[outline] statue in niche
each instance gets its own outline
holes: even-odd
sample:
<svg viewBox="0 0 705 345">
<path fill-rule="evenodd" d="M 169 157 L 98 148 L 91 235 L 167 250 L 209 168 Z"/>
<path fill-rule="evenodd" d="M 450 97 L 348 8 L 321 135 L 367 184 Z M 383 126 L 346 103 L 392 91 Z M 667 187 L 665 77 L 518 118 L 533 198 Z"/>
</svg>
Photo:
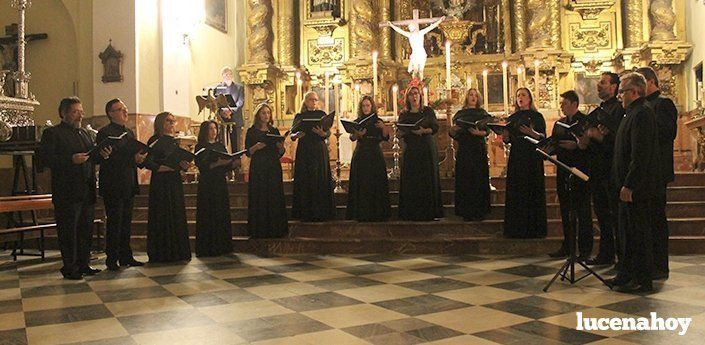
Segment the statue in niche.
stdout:
<svg viewBox="0 0 705 345">
<path fill-rule="evenodd" d="M 112 45 L 112 40 L 110 39 L 108 47 L 104 51 L 99 54 L 104 70 L 103 75 L 101 79 L 103 83 L 116 82 L 122 82 L 123 80 L 122 70 L 123 54 L 119 51 L 114 49 Z"/>
</svg>

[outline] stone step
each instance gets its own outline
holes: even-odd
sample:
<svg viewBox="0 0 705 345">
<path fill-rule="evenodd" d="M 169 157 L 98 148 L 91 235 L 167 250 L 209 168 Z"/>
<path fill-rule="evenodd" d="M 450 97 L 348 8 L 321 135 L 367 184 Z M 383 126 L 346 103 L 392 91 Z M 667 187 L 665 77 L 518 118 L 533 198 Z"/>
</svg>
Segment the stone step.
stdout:
<svg viewBox="0 0 705 345">
<path fill-rule="evenodd" d="M 676 187 L 669 187 L 667 195 L 669 201 L 673 202 L 680 201 L 705 201 L 705 186 L 680 186 Z M 246 192 L 244 193 L 234 193 L 230 194 L 230 205 L 233 207 L 246 207 L 248 203 L 248 196 Z M 496 190 L 491 192 L 491 202 L 495 204 L 500 204 L 505 202 L 505 190 Z M 442 195 L 444 204 L 454 204 L 455 191 L 451 189 L 442 191 Z M 144 207 L 148 206 L 148 195 L 137 195 L 135 198 L 135 207 Z M 345 191 L 344 193 L 335 194 L 336 205 L 345 205 L 347 202 L 348 195 Z M 548 202 L 557 202 L 557 194 L 556 189 L 546 189 L 546 198 Z M 197 194 L 185 194 L 185 200 L 186 206 L 196 206 Z M 398 204 L 399 195 L 399 191 L 390 191 L 390 200 L 392 204 Z M 291 193 L 286 193 L 285 198 L 287 205 L 290 205 L 293 197 Z"/>
<path fill-rule="evenodd" d="M 705 173 L 691 172 L 677 172 L 675 181 L 668 185 L 675 187 L 679 186 L 705 186 Z M 230 193 L 247 193 L 247 184 L 244 182 L 230 182 L 228 186 Z M 506 186 L 506 177 L 491 177 L 491 184 L 498 189 L 503 190 Z M 444 190 L 450 190 L 454 189 L 454 179 L 450 178 L 443 178 L 441 181 L 441 188 Z M 546 188 L 551 189 L 556 189 L 556 175 L 547 175 L 545 181 Z M 195 194 L 197 190 L 197 183 L 188 183 L 184 185 L 184 194 Z M 389 180 L 390 190 L 398 190 L 399 186 L 399 179 Z M 285 181 L 284 184 L 285 193 L 290 193 L 292 190 L 292 181 Z M 148 195 L 149 185 L 140 185 L 140 194 L 144 195 Z M 348 180 L 341 181 L 343 186 L 347 191 Z"/>
<path fill-rule="evenodd" d="M 289 222 L 289 238 L 362 238 L 372 236 L 380 238 L 400 238 L 416 236 L 446 238 L 473 236 L 497 236 L 502 233 L 503 220 L 487 220 L 479 222 L 464 222 L 458 219 L 444 219 L 439 221 L 427 222 L 417 222 L 395 221 L 376 223 L 360 223 L 352 221 L 336 221 L 317 223 L 310 223 L 294 221 Z M 684 218 L 682 219 L 669 219 L 669 228 L 671 236 L 692 237 L 705 236 L 705 218 Z M 562 225 L 559 219 L 550 219 L 548 223 L 548 237 L 562 236 Z M 247 221 L 237 220 L 231 222 L 234 236 L 248 236 L 247 227 Z M 131 233 L 135 236 L 142 236 L 147 234 L 147 220 L 133 221 Z M 196 221 L 187 221 L 190 236 L 196 236 Z M 597 222 L 593 219 L 593 227 L 597 229 Z"/>
</svg>

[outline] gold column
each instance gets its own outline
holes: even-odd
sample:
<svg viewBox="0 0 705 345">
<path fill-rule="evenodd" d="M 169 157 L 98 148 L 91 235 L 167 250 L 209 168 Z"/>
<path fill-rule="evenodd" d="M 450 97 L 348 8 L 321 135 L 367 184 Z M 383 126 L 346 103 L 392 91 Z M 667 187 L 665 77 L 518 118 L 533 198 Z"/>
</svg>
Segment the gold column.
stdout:
<svg viewBox="0 0 705 345">
<path fill-rule="evenodd" d="M 525 18 L 525 7 L 524 0 L 516 0 L 514 3 L 513 13 L 514 15 L 514 51 L 522 51 L 526 49 Z M 506 21 L 510 18 L 505 18 Z"/>
<path fill-rule="evenodd" d="M 249 64 L 260 63 L 269 63 L 273 61 L 271 42 L 271 20 L 270 9 L 268 0 L 249 0 L 249 6 L 248 25 L 250 30 L 250 34 L 248 38 Z"/>
<path fill-rule="evenodd" d="M 528 21 L 528 27 L 529 35 L 531 39 L 530 46 L 535 48 L 546 47 L 551 44 L 552 23 L 550 23 L 550 16 L 551 14 L 545 0 L 527 0 L 526 9 L 532 15 Z"/>
<path fill-rule="evenodd" d="M 351 50 L 350 54 L 352 58 L 365 58 L 370 55 L 372 48 L 372 35 L 371 22 L 373 15 L 372 0 L 358 0 L 353 1 L 351 17 L 350 34 L 350 45 Z"/>
<path fill-rule="evenodd" d="M 381 33 L 381 60 L 392 60 L 391 28 L 387 26 L 380 29 Z M 381 15 L 380 22 L 385 22 L 390 20 L 390 5 L 389 0 L 381 0 L 379 6 L 380 4 L 380 13 Z"/>
<path fill-rule="evenodd" d="M 643 0 L 625 0 L 626 4 L 625 5 L 626 9 L 625 13 L 626 21 L 626 47 L 630 48 L 633 47 L 638 47 L 643 41 L 643 30 L 642 26 L 644 21 L 643 14 Z"/>
<path fill-rule="evenodd" d="M 294 1 L 290 0 L 279 0 L 278 9 L 278 61 L 281 66 L 292 66 L 297 64 L 298 60 L 295 55 L 297 39 L 295 37 L 295 20 L 293 16 L 294 12 Z"/>
<path fill-rule="evenodd" d="M 676 19 L 675 14 L 672 8 L 672 0 L 652 0 L 651 2 L 649 11 L 651 20 L 651 41 L 666 41 L 675 40 L 674 30 L 674 26 Z"/>
<path fill-rule="evenodd" d="M 550 18 L 551 25 L 550 32 L 550 40 L 551 46 L 555 49 L 561 49 L 561 28 L 560 7 L 559 0 L 551 0 L 549 4 Z"/>
</svg>

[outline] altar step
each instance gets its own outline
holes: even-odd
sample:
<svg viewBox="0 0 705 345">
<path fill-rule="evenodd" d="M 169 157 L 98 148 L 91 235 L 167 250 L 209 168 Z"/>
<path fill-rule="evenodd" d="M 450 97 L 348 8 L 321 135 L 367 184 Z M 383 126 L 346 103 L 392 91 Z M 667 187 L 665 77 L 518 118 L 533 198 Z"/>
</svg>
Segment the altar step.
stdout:
<svg viewBox="0 0 705 345">
<path fill-rule="evenodd" d="M 350 238 L 360 238 L 395 239 L 416 237 L 446 239 L 469 237 L 484 237 L 501 236 L 503 229 L 503 220 L 487 220 L 479 222 L 465 222 L 455 219 L 425 222 L 394 221 L 377 223 L 360 223 L 352 221 L 336 221 L 317 223 L 290 221 L 288 238 L 292 239 L 303 238 L 335 239 Z M 692 237 L 705 236 L 705 217 L 668 219 L 671 236 Z M 560 219 L 551 219 L 547 220 L 548 228 L 548 237 L 562 237 L 562 225 Z M 248 237 L 247 221 L 237 220 L 231 222 L 234 237 Z M 136 236 L 147 235 L 147 221 L 141 220 L 133 221 L 132 234 Z M 196 221 L 189 220 L 187 224 L 190 237 L 196 235 Z M 597 228 L 597 222 L 593 219 L 593 227 Z"/>
<path fill-rule="evenodd" d="M 680 202 L 667 202 L 667 217 L 672 218 L 690 218 L 694 217 L 705 216 L 705 201 L 680 201 Z M 231 219 L 236 220 L 247 220 L 248 210 L 247 206 L 231 206 L 230 211 Z M 504 220 L 505 204 L 493 204 L 490 214 L 485 218 L 489 220 Z M 558 203 L 546 203 L 547 219 L 560 219 L 560 207 Z M 133 213 L 133 220 L 147 220 L 148 216 L 148 207 L 135 207 Z M 347 210 L 345 205 L 338 205 L 336 208 L 336 214 L 335 219 L 340 220 L 345 220 Z M 192 220 L 196 219 L 197 208 L 194 206 L 186 206 L 186 215 L 187 219 Z M 447 203 L 444 207 L 444 217 L 455 217 L 455 206 Z M 392 206 L 392 220 L 398 219 L 398 203 Z M 102 217 L 104 214 L 103 208 L 99 207 L 96 212 L 97 217 Z M 291 206 L 287 206 L 287 214 L 291 216 Z"/>
<path fill-rule="evenodd" d="M 668 201 L 673 202 L 700 201 L 705 201 L 705 186 L 679 186 L 669 187 L 667 193 Z M 229 195 L 231 207 L 247 207 L 248 201 L 248 196 L 246 191 L 244 192 L 234 192 Z M 491 191 L 491 202 L 494 204 L 503 204 L 505 201 L 505 189 Z M 442 190 L 442 198 L 444 204 L 454 204 L 455 191 L 452 189 Z M 136 196 L 135 201 L 135 207 L 147 207 L 149 198 L 147 194 L 141 194 Z M 549 203 L 558 201 L 556 188 L 546 189 L 546 199 Z M 347 192 L 335 194 L 335 201 L 336 205 L 343 205 L 347 203 L 348 196 Z M 185 202 L 186 206 L 196 206 L 197 195 L 194 193 L 190 194 L 185 194 Z M 399 196 L 398 190 L 393 190 L 389 192 L 391 204 L 398 204 Z M 293 196 L 291 192 L 285 193 L 285 200 L 287 205 L 291 204 Z"/>
</svg>

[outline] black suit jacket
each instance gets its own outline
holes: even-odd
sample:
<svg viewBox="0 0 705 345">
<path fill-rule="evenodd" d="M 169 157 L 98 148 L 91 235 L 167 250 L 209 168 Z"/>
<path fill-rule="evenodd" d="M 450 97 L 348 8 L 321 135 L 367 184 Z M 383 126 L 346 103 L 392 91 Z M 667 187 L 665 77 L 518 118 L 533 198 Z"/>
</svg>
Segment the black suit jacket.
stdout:
<svg viewBox="0 0 705 345">
<path fill-rule="evenodd" d="M 95 203 L 96 197 L 95 185 L 96 187 L 95 164 L 94 160 L 90 159 L 82 164 L 74 164 L 72 158 L 74 154 L 87 152 L 95 145 L 85 129 L 75 128 L 68 124 L 61 122 L 60 124 L 46 129 L 42 135 L 39 151 L 39 158 L 45 166 L 51 170 L 51 177 L 52 199 L 55 204 L 64 204 L 82 202 Z"/>
<path fill-rule="evenodd" d="M 643 201 L 652 198 L 663 188 L 659 187 L 661 179 L 659 163 L 656 117 L 653 111 L 648 105 L 646 99 L 642 97 L 631 103 L 626 110 L 626 115 L 620 125 L 616 135 L 612 174 L 615 188 L 620 189 L 625 186 L 633 191 L 633 199 Z"/>
<path fill-rule="evenodd" d="M 556 155 L 558 160 L 572 167 L 575 167 L 585 173 L 590 173 L 589 168 L 589 160 L 588 151 L 579 149 L 569 150 L 558 147 L 556 150 Z M 587 116 L 580 112 L 578 112 L 569 119 L 565 116 L 556 121 L 566 124 L 571 125 L 577 122 L 579 127 L 582 127 L 587 120 Z M 552 136 L 555 136 L 562 140 L 576 141 L 575 137 L 562 127 L 556 124 L 554 124 L 552 131 Z M 560 169 L 559 172 L 568 174 Z"/>
<path fill-rule="evenodd" d="M 592 141 L 587 149 L 590 153 L 590 163 L 591 181 L 609 179 L 613 158 L 614 149 L 616 134 L 619 128 L 621 122 L 625 115 L 625 111 L 621 103 L 615 96 L 599 104 L 600 106 L 608 115 L 605 119 L 605 125 L 609 130 L 602 142 Z"/>
<path fill-rule="evenodd" d="M 127 131 L 127 133 L 121 142 L 113 146 L 112 152 L 108 159 L 104 160 L 100 159 L 99 190 L 100 195 L 105 198 L 118 199 L 130 198 L 139 193 L 139 189 L 137 177 L 137 166 L 134 159 L 134 153 L 127 151 L 123 144 L 126 140 L 135 138 L 134 132 L 130 129 L 120 125 L 111 122 L 100 130 L 97 135 L 97 142 L 99 143 L 109 136 L 118 136 Z"/>
<path fill-rule="evenodd" d="M 645 97 L 655 112 L 658 129 L 659 151 L 661 171 L 664 184 L 674 181 L 675 176 L 674 171 L 674 161 L 673 157 L 674 141 L 677 135 L 677 122 L 678 112 L 676 106 L 670 98 L 661 96 L 660 90 Z"/>
</svg>

